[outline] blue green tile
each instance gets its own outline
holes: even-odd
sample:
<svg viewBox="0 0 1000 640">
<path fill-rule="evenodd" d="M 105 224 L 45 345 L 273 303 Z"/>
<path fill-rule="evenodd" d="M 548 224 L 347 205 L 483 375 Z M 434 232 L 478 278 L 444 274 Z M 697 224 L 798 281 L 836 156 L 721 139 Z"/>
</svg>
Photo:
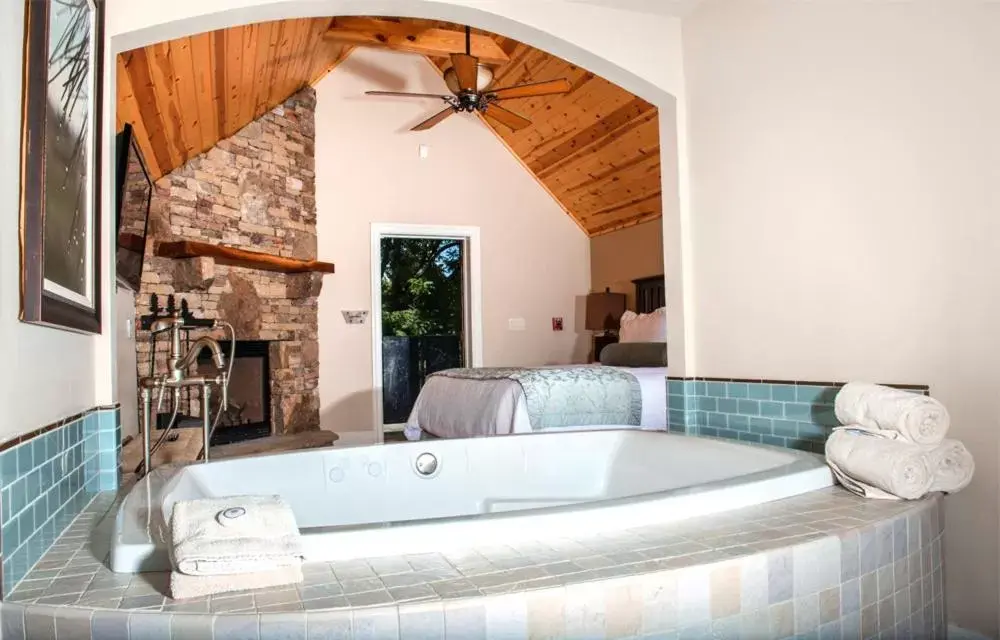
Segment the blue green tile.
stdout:
<svg viewBox="0 0 1000 640">
<path fill-rule="evenodd" d="M 706 382 L 706 391 L 705 395 L 712 397 L 726 397 L 726 384 L 718 382 Z"/>
<path fill-rule="evenodd" d="M 806 422 L 798 422 L 798 435 L 800 439 L 821 440 L 825 440 L 829 434 L 829 429 L 825 427 Z"/>
<path fill-rule="evenodd" d="M 35 529 L 34 524 L 34 515 L 32 509 L 24 509 L 19 515 L 15 517 L 19 531 L 19 535 L 22 545 Z"/>
<path fill-rule="evenodd" d="M 750 418 L 746 416 L 733 414 L 729 416 L 729 428 L 741 431 L 748 431 Z"/>
<path fill-rule="evenodd" d="M 739 439 L 742 441 L 758 443 L 761 442 L 761 436 L 757 434 L 753 433 L 745 432 L 740 432 L 739 435 Z"/>
<path fill-rule="evenodd" d="M 29 474 L 25 487 L 26 487 L 26 499 L 29 504 L 39 497 L 43 493 L 42 474 L 41 469 L 37 469 Z"/>
<path fill-rule="evenodd" d="M 761 438 L 762 443 L 765 444 L 782 447 L 786 446 L 787 439 L 783 437 L 779 437 L 770 435 L 762 435 Z"/>
<path fill-rule="evenodd" d="M 760 400 L 771 400 L 771 385 L 762 383 L 750 383 L 748 386 L 748 398 Z"/>
<path fill-rule="evenodd" d="M 836 416 L 834 408 L 831 406 L 820 405 L 813 407 L 812 423 L 830 427 L 840 426 L 840 422 Z"/>
<path fill-rule="evenodd" d="M 763 401 L 759 403 L 760 414 L 761 416 L 770 417 L 783 417 L 784 415 L 783 407 L 782 403 Z"/>
<path fill-rule="evenodd" d="M 17 522 L 13 520 L 9 520 L 4 522 L 0 535 L 2 539 L 2 552 L 4 557 L 9 557 L 19 545 L 20 541 Z"/>
<path fill-rule="evenodd" d="M 796 401 L 796 387 L 793 385 L 772 385 L 771 391 L 772 399 L 776 401 L 791 402 Z"/>
<path fill-rule="evenodd" d="M 772 431 L 772 420 L 764 418 L 753 418 L 749 418 L 749 430 L 755 433 L 771 435 Z"/>
<path fill-rule="evenodd" d="M 675 409 L 683 410 L 686 406 L 687 402 L 687 397 L 683 395 L 668 395 L 668 407 Z"/>
<path fill-rule="evenodd" d="M 112 450 L 110 451 L 103 451 L 99 453 L 100 469 L 103 470 L 114 470 L 117 466 L 117 452 Z"/>
<path fill-rule="evenodd" d="M 728 419 L 726 414 L 715 412 L 709 412 L 707 415 L 707 425 L 713 427 L 724 428 L 728 428 Z"/>
<path fill-rule="evenodd" d="M 19 476 L 24 476 L 34 467 L 32 447 L 27 443 L 16 446 L 12 450 L 17 452 L 17 472 Z"/>
<path fill-rule="evenodd" d="M 10 485 L 18 478 L 17 459 L 17 454 L 15 449 L 9 449 L 0 454 L 0 485 L 5 487 Z"/>
<path fill-rule="evenodd" d="M 102 431 L 99 434 L 99 447 L 101 451 L 114 449 L 116 445 L 114 430 Z"/>
<path fill-rule="evenodd" d="M 759 401 L 753 400 L 739 400 L 739 411 L 741 414 L 753 416 L 759 415 L 760 411 L 760 405 Z"/>
<path fill-rule="evenodd" d="M 748 387 L 747 383 L 727 383 L 727 395 L 731 398 L 744 398 L 748 397 Z"/>
<path fill-rule="evenodd" d="M 833 387 L 804 385 L 799 385 L 796 389 L 796 401 L 812 404 L 831 403 L 836 394 L 837 389 Z"/>
<path fill-rule="evenodd" d="M 707 383 L 703 381 L 694 381 L 694 395 L 698 396 L 702 396 L 707 394 Z"/>
<path fill-rule="evenodd" d="M 698 434 L 701 435 L 716 437 L 718 436 L 718 430 L 712 427 L 704 426 L 698 427 Z"/>
<path fill-rule="evenodd" d="M 798 436 L 798 422 L 787 420 L 773 420 L 773 433 L 776 435 L 794 438 Z"/>
<path fill-rule="evenodd" d="M 698 397 L 697 408 L 703 411 L 717 411 L 717 398 L 713 397 Z"/>
<path fill-rule="evenodd" d="M 10 487 L 11 503 L 11 512 L 12 516 L 17 514 L 27 505 L 26 482 L 25 478 L 20 478 Z"/>
<path fill-rule="evenodd" d="M 686 393 L 685 388 L 685 381 L 679 380 L 667 380 L 667 386 L 668 394 L 673 395 L 682 395 Z"/>
<path fill-rule="evenodd" d="M 726 429 L 720 428 L 718 431 L 718 435 L 721 437 L 735 440 L 739 440 L 739 432 L 730 429 Z"/>
<path fill-rule="evenodd" d="M 668 412 L 668 425 L 680 425 L 684 424 L 685 418 L 685 413 L 683 410 L 679 410 L 671 408 Z M 88 476 L 92 474 L 88 471 Z"/>
<path fill-rule="evenodd" d="M 720 398 L 717 402 L 717 411 L 725 413 L 734 414 L 739 412 L 738 400 L 729 398 Z"/>
<path fill-rule="evenodd" d="M 812 414 L 812 405 L 797 403 L 786 403 L 784 406 L 785 412 L 784 416 L 788 419 L 795 420 L 807 421 L 811 420 Z"/>
<path fill-rule="evenodd" d="M 46 448 L 46 444 L 43 436 L 39 436 L 34 438 L 31 442 L 32 453 L 34 466 L 36 467 L 47 459 Z"/>
</svg>

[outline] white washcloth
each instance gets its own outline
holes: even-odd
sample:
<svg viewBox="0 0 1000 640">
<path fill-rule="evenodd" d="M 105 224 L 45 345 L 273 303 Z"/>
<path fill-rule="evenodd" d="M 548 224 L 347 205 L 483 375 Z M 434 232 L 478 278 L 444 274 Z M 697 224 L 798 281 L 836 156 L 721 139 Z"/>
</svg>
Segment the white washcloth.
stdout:
<svg viewBox="0 0 1000 640">
<path fill-rule="evenodd" d="M 913 443 L 924 445 L 937 445 L 945 437 L 950 425 L 950 417 L 945 407 L 938 400 L 918 394 L 869 383 L 852 382 L 845 385 L 838 393 L 835 400 L 835 412 L 838 419 L 843 425 L 859 425 L 866 428 L 897 431 Z"/>
<path fill-rule="evenodd" d="M 303 582 L 301 564 L 282 568 L 236 575 L 191 576 L 175 571 L 171 573 L 170 582 L 171 598 L 176 599 L 183 599 L 201 597 L 221 593 L 244 590 L 265 588 Z"/>
<path fill-rule="evenodd" d="M 300 565 L 303 555 L 299 533 L 292 510 L 277 496 L 233 496 L 176 502 L 171 517 L 172 557 L 176 571 L 193 576 L 235 574 L 257 572 Z"/>
<path fill-rule="evenodd" d="M 971 481 L 975 468 L 975 464 L 972 455 L 960 441 L 946 439 L 938 445 L 928 450 L 927 455 L 934 478 L 930 490 L 954 493 L 966 487 Z"/>
<path fill-rule="evenodd" d="M 884 499 L 918 499 L 930 490 L 934 475 L 931 470 L 925 448 L 906 442 L 895 433 L 870 430 L 855 426 L 836 428 L 827 440 L 825 449 L 827 462 L 838 479 L 845 488 L 864 497 Z"/>
</svg>

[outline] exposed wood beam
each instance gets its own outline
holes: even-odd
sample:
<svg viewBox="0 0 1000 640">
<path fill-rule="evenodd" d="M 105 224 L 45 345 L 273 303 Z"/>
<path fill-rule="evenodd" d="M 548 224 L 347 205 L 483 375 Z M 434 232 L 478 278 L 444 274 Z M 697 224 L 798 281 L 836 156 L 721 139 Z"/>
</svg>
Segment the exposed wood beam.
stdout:
<svg viewBox="0 0 1000 640">
<path fill-rule="evenodd" d="M 654 106 L 642 99 L 636 98 L 631 102 L 602 118 L 589 127 L 574 134 L 571 138 L 540 154 L 529 160 L 529 164 L 539 175 L 544 175 L 567 160 L 610 138 L 617 132 L 629 129 L 646 120 L 642 116 L 651 113 L 654 118 L 657 113 Z"/>
<path fill-rule="evenodd" d="M 401 23 L 370 18 L 343 17 L 335 19 L 333 26 L 323 35 L 326 39 L 352 45 L 376 47 L 431 56 L 444 56 L 465 52 L 465 35 L 463 31 L 429 27 L 408 23 Z M 482 62 L 488 64 L 506 64 L 510 57 L 491 37 L 480 34 L 471 34 L 470 52 Z"/>
</svg>

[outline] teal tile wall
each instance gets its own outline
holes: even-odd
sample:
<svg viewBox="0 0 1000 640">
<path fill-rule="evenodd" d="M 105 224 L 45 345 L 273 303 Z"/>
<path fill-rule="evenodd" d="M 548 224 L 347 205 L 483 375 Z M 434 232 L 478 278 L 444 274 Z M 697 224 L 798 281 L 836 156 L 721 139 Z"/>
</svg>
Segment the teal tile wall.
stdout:
<svg viewBox="0 0 1000 640">
<path fill-rule="evenodd" d="M 117 489 L 120 479 L 119 463 L 121 446 L 119 408 L 93 410 L 17 445 L 0 452 L 0 550 L 2 554 L 3 596 L 10 592 L 98 491 Z"/>
<path fill-rule="evenodd" d="M 822 384 L 668 379 L 668 429 L 673 432 L 721 437 L 822 453 L 831 428 L 840 425 L 834 413 L 834 399 L 842 384 Z M 927 393 L 926 387 L 907 389 L 917 393 Z"/>
</svg>

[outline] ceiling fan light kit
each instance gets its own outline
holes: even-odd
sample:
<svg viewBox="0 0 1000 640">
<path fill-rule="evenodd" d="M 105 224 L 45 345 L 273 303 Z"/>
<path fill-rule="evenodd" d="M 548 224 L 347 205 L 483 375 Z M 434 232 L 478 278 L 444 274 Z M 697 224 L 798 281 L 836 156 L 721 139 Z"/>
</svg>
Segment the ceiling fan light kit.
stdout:
<svg viewBox="0 0 1000 640">
<path fill-rule="evenodd" d="M 515 131 L 530 126 L 531 121 L 495 103 L 503 100 L 559 94 L 569 92 L 572 85 L 564 78 L 490 90 L 494 77 L 492 69 L 480 63 L 478 57 L 470 55 L 471 37 L 469 27 L 465 27 L 465 36 L 466 53 L 451 53 L 452 66 L 444 72 L 444 80 L 452 95 L 381 91 L 367 91 L 366 95 L 427 98 L 431 97 L 443 100 L 449 106 L 413 127 L 410 131 L 423 131 L 436 125 L 454 113 L 478 111 L 492 121 L 505 125 Z"/>
</svg>

